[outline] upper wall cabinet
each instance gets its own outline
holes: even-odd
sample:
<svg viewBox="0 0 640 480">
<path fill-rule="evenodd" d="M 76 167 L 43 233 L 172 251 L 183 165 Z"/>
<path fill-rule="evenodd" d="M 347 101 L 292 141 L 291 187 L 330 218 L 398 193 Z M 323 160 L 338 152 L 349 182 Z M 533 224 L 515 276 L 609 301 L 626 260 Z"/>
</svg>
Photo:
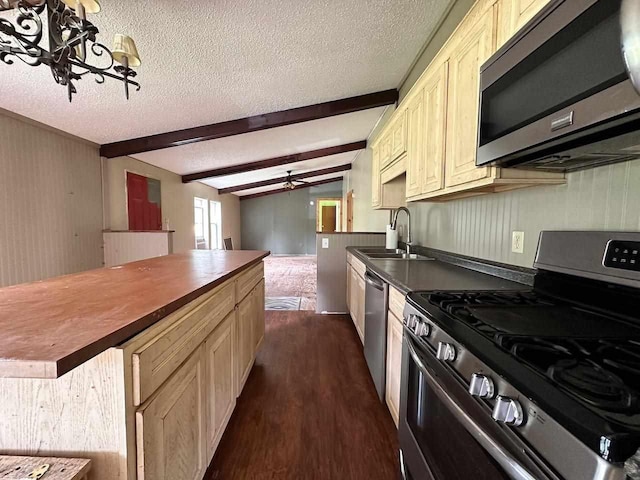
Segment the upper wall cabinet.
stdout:
<svg viewBox="0 0 640 480">
<path fill-rule="evenodd" d="M 454 186 L 489 177 L 492 168 L 477 168 L 475 163 L 477 143 L 479 99 L 479 75 L 481 65 L 491 56 L 495 49 L 495 11 L 491 7 L 477 21 L 458 32 L 458 40 L 454 45 L 449 61 L 449 90 L 447 124 L 447 149 L 445 165 L 445 187 Z"/>
<path fill-rule="evenodd" d="M 396 111 L 392 120 L 385 128 L 382 135 L 372 144 L 372 207 L 379 209 L 393 209 L 406 205 L 404 176 L 406 171 L 407 129 L 406 109 L 401 111 Z"/>
<path fill-rule="evenodd" d="M 406 181 L 403 175 L 405 198 L 410 201 L 443 201 L 539 185 L 560 184 L 565 182 L 563 174 L 491 167 L 476 167 L 478 125 L 478 114 L 480 95 L 479 74 L 482 64 L 497 50 L 498 46 L 534 16 L 550 0 L 478 0 L 408 94 L 372 145 L 374 156 L 373 174 L 374 180 L 374 208 L 396 208 L 400 200 L 396 197 L 385 206 L 383 198 L 384 187 L 401 173 L 406 173 Z M 406 154 L 400 153 L 403 127 L 407 130 Z M 397 131 L 398 149 L 394 148 Z M 376 163 L 376 157 L 385 159 Z"/>
<path fill-rule="evenodd" d="M 391 135 L 391 154 L 388 163 L 390 163 L 400 157 L 406 152 L 407 144 L 407 130 L 406 111 L 402 111 L 396 118 L 392 124 L 390 135 Z M 383 168 L 387 166 L 387 164 L 383 164 Z"/>
<path fill-rule="evenodd" d="M 521 28 L 539 12 L 542 8 L 550 2 L 550 0 L 501 0 L 499 7 L 499 19 L 498 42 L 498 48 L 500 47 L 516 33 Z"/>
</svg>

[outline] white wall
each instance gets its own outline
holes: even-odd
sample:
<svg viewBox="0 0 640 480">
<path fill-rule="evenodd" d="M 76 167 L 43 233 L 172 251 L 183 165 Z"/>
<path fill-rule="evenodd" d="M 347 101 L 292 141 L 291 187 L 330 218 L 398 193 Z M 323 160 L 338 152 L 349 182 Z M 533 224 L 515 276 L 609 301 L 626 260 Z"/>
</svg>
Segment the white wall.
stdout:
<svg viewBox="0 0 640 480">
<path fill-rule="evenodd" d="M 12 115 L 0 113 L 0 287 L 101 267 L 103 259 L 102 246 L 102 203 L 99 154 L 97 146 L 32 122 L 19 119 Z"/>
<path fill-rule="evenodd" d="M 129 157 L 119 157 L 103 160 L 105 184 L 105 227 L 114 230 L 128 230 L 128 217 L 126 203 L 126 172 L 128 171 L 160 180 L 163 224 L 168 218 L 171 230 L 175 230 L 173 241 L 174 253 L 195 249 L 194 216 L 193 206 L 195 197 L 222 202 L 222 228 L 223 238 L 231 236 L 235 250 L 241 248 L 240 221 L 240 204 L 238 197 L 230 194 L 220 195 L 216 189 L 199 182 L 183 184 L 179 175 Z"/>
</svg>

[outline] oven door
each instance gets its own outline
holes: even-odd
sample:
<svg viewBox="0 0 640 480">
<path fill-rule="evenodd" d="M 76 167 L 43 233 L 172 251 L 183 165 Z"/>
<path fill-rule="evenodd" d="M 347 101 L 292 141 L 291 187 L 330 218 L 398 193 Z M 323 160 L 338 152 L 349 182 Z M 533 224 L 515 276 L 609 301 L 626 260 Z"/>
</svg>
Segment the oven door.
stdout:
<svg viewBox="0 0 640 480">
<path fill-rule="evenodd" d="M 554 478 L 548 476 L 500 426 L 494 422 L 486 408 L 468 394 L 465 387 L 448 368 L 440 363 L 431 352 L 417 345 L 410 333 L 405 329 L 403 352 L 400 419 L 399 432 L 403 478 L 419 480 L 496 480 L 500 479 L 539 480 Z"/>
</svg>

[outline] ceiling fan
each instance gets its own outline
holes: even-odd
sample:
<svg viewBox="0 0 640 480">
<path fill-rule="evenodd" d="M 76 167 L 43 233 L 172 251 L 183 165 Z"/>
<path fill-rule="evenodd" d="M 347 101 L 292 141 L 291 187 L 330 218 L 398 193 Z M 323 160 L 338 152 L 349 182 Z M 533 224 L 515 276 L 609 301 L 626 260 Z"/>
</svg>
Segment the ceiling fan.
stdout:
<svg viewBox="0 0 640 480">
<path fill-rule="evenodd" d="M 287 177 L 285 183 L 283 184 L 283 188 L 291 190 L 295 189 L 297 185 L 295 184 L 304 184 L 309 183 L 304 181 L 295 179 L 291 176 L 292 171 L 287 171 Z"/>
</svg>

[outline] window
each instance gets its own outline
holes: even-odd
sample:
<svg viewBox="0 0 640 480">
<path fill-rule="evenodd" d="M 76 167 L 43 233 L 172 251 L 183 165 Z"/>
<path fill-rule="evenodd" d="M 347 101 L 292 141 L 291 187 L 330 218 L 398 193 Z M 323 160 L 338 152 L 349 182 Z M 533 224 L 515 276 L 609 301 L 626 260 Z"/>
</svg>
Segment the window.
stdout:
<svg viewBox="0 0 640 480">
<path fill-rule="evenodd" d="M 195 249 L 208 249 L 209 245 L 208 236 L 209 238 L 208 217 L 208 203 L 206 199 L 194 197 L 194 220 L 195 242 Z"/>
<path fill-rule="evenodd" d="M 210 227 L 211 249 L 222 249 L 222 226 L 221 203 L 214 201 L 209 201 L 210 209 Z"/>
</svg>

